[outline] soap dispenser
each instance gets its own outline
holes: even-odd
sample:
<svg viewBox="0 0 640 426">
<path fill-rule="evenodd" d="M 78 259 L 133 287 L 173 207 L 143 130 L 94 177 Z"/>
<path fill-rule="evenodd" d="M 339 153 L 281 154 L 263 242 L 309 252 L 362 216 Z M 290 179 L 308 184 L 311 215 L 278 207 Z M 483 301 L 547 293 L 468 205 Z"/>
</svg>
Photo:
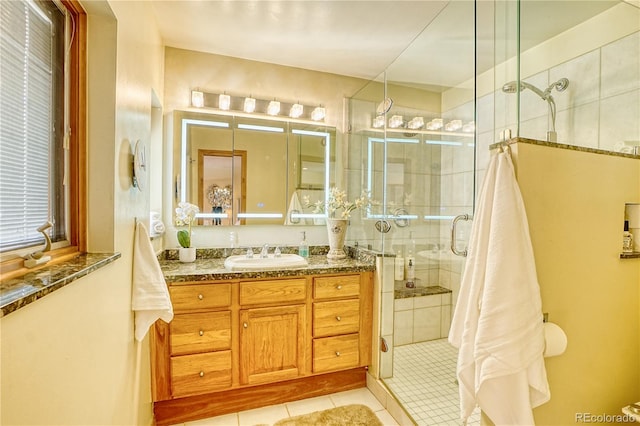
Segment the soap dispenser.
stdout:
<svg viewBox="0 0 640 426">
<path fill-rule="evenodd" d="M 405 280 L 409 280 L 410 269 L 413 269 L 413 273 L 415 273 L 415 256 L 416 244 L 413 238 L 413 232 L 409 232 L 409 241 L 406 248 L 404 260 L 405 264 Z"/>
<path fill-rule="evenodd" d="M 625 219 L 624 223 L 623 234 L 623 240 L 622 251 L 625 253 L 629 253 L 633 252 L 633 246 L 634 248 L 633 240 L 633 236 L 634 235 L 629 232 L 629 221 Z"/>
<path fill-rule="evenodd" d="M 309 256 L 309 247 L 307 242 L 306 241 L 306 232 L 302 230 L 302 240 L 299 245 L 299 248 L 298 253 L 301 257 L 306 258 L 310 257 Z"/>
</svg>

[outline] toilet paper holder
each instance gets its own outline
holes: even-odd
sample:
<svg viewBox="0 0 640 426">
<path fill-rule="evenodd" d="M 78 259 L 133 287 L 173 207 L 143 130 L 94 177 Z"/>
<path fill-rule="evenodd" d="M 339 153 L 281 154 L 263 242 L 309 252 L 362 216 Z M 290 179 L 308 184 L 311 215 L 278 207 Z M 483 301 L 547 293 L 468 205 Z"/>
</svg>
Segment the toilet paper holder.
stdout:
<svg viewBox="0 0 640 426">
<path fill-rule="evenodd" d="M 543 355 L 545 358 L 560 355 L 565 352 L 567 345 L 567 337 L 565 332 L 558 325 L 548 321 L 549 317 L 549 313 L 543 313 L 543 321 L 544 331 L 545 347 Z"/>
</svg>

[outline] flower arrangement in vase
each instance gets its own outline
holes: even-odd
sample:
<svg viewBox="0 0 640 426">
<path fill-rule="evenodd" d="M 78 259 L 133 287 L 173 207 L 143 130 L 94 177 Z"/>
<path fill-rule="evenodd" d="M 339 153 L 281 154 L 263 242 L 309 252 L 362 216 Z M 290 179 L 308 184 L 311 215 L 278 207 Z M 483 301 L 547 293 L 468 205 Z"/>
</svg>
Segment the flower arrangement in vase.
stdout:
<svg viewBox="0 0 640 426">
<path fill-rule="evenodd" d="M 314 208 L 314 213 L 326 213 L 328 217 L 326 221 L 328 233 L 330 249 L 326 257 L 330 260 L 338 260 L 347 258 L 343 248 L 349 219 L 353 211 L 357 209 L 369 206 L 371 202 L 367 191 L 363 191 L 359 197 L 352 201 L 348 201 L 346 192 L 335 187 L 331 187 L 327 199 L 311 203 L 308 196 L 303 197 L 303 201 L 306 205 Z"/>
<path fill-rule="evenodd" d="M 177 238 L 181 247 L 179 251 L 179 259 L 183 262 L 191 262 L 195 261 L 196 255 L 196 251 L 195 247 L 191 247 L 192 225 L 196 218 L 196 214 L 200 212 L 198 206 L 185 202 L 181 202 L 175 210 L 176 214 L 176 226 L 187 226 L 187 229 L 182 229 L 177 231 Z"/>
</svg>

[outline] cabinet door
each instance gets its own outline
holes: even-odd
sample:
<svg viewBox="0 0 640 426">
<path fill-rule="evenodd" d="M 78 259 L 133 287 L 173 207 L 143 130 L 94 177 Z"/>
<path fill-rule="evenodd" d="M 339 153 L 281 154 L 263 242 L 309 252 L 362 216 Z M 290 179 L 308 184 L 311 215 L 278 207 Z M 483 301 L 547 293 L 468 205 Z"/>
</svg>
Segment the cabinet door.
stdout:
<svg viewBox="0 0 640 426">
<path fill-rule="evenodd" d="M 305 356 L 305 332 L 306 314 L 305 305 L 293 305 L 282 307 L 247 309 L 240 311 L 240 378 L 242 384 L 253 384 L 278 381 L 297 377 L 304 374 Z"/>
</svg>

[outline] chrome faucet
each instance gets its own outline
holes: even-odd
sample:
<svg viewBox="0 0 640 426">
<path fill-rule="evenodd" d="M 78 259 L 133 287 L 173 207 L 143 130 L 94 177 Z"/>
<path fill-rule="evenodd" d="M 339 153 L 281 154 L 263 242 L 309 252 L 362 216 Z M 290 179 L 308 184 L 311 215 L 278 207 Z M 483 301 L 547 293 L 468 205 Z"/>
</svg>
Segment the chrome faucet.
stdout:
<svg viewBox="0 0 640 426">
<path fill-rule="evenodd" d="M 268 252 L 269 246 L 268 244 L 264 244 L 261 251 L 260 257 L 263 258 L 267 258 L 268 256 Z"/>
<path fill-rule="evenodd" d="M 248 249 L 247 247 L 246 254 L 246 258 L 253 258 L 254 253 L 253 252 L 253 251 L 251 247 L 249 247 Z"/>
</svg>

